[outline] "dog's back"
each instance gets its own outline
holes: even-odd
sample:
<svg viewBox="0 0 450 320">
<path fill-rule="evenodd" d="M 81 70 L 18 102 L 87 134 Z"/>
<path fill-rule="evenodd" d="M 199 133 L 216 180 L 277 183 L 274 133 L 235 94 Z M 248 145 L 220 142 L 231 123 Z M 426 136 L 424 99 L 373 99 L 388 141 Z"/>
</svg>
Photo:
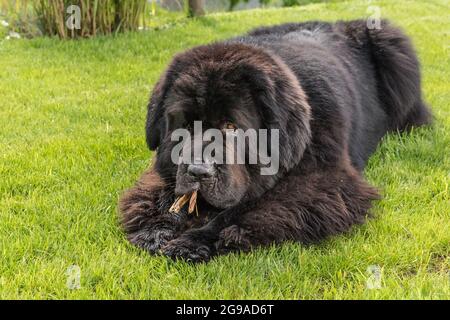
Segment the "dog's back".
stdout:
<svg viewBox="0 0 450 320">
<path fill-rule="evenodd" d="M 393 26 L 386 20 L 381 21 L 380 28 L 368 28 L 365 20 L 355 20 L 332 23 L 315 21 L 300 23 L 291 23 L 269 27 L 258 28 L 250 32 L 247 37 L 240 38 L 239 42 L 246 42 L 265 47 L 279 55 L 294 72 L 306 93 L 316 118 L 324 119 L 330 116 L 329 121 L 339 121 L 335 109 L 350 116 L 343 115 L 342 119 L 352 119 L 349 123 L 342 124 L 348 126 L 349 146 L 352 161 L 356 167 L 362 169 L 384 134 L 389 131 L 404 130 L 412 126 L 419 126 L 430 122 L 431 118 L 430 113 L 422 100 L 419 62 L 409 39 L 401 30 Z"/>
</svg>

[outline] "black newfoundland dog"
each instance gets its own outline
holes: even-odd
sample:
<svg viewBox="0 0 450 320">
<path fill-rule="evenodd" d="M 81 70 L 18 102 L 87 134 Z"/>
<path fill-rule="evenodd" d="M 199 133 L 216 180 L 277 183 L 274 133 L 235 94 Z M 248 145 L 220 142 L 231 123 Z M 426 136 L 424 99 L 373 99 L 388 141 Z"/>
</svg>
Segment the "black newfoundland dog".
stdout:
<svg viewBox="0 0 450 320">
<path fill-rule="evenodd" d="M 419 63 L 408 37 L 387 21 L 383 21 L 380 29 L 368 29 L 365 20 L 333 23 L 319 22 L 294 23 L 256 29 L 244 36 L 194 48 L 176 55 L 154 88 L 148 108 L 146 131 L 148 147 L 157 151 L 155 163 L 121 199 L 120 208 L 123 226 L 131 242 L 147 251 L 195 262 L 208 260 L 215 255 L 236 251 L 248 251 L 255 247 L 292 241 L 308 244 L 347 231 L 355 224 L 364 223 L 373 200 L 378 198 L 377 191 L 363 179 L 362 170 L 383 136 L 390 131 L 399 131 L 429 123 L 431 116 L 421 96 Z M 170 156 L 175 143 L 170 135 L 177 127 L 192 130 L 192 122 L 201 120 L 204 128 L 279 129 L 279 171 L 274 175 L 260 175 L 261 164 L 227 164 L 207 163 L 190 165 L 174 163 Z M 186 207 L 177 213 L 170 213 L 169 209 L 179 195 L 198 190 L 197 214 L 188 214 Z"/>
</svg>

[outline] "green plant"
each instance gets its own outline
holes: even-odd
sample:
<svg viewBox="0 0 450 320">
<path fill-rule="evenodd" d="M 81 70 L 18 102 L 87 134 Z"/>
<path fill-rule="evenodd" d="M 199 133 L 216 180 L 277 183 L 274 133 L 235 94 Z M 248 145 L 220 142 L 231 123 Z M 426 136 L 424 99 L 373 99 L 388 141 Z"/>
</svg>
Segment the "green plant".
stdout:
<svg viewBox="0 0 450 320">
<path fill-rule="evenodd" d="M 146 5 L 146 0 L 101 0 L 37 0 L 34 5 L 41 28 L 44 34 L 52 36 L 56 35 L 63 39 L 67 38 L 88 37 L 127 31 L 137 30 L 141 24 L 145 25 L 144 16 Z M 80 17 L 79 28 L 67 28 L 67 19 L 71 19 L 71 13 L 68 9 L 72 5 L 79 7 Z"/>
<path fill-rule="evenodd" d="M 4 34 L 15 33 L 29 38 L 41 35 L 41 32 L 36 23 L 36 18 L 33 13 L 32 2 L 27 0 L 0 0 L 0 19 L 2 22 L 2 26 L 0 26 L 0 36 L 4 37 Z"/>
<path fill-rule="evenodd" d="M 285 7 L 295 6 L 300 5 L 304 5 L 312 3 L 325 2 L 329 2 L 329 0 L 282 0 L 282 5 Z"/>
<path fill-rule="evenodd" d="M 236 5 L 240 2 L 248 3 L 250 1 L 248 0 L 229 0 L 229 6 L 228 10 L 231 11 L 235 8 Z M 272 0 L 259 0 L 259 2 L 261 5 L 265 5 L 269 4 Z"/>
</svg>

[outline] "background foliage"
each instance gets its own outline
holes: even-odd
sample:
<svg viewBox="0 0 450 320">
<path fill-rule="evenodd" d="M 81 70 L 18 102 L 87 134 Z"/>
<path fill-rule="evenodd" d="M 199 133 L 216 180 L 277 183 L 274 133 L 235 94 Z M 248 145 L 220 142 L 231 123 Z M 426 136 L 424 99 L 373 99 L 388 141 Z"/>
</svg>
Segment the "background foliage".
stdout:
<svg viewBox="0 0 450 320">
<path fill-rule="evenodd" d="M 119 32 L 132 31 L 161 25 L 161 21 L 167 21 L 167 16 L 180 18 L 192 15 L 192 11 L 188 9 L 188 0 L 32 0 L 0 0 L 0 19 L 8 23 L 7 29 L 0 27 L 0 37 L 12 33 L 14 38 L 20 36 L 29 38 L 43 35 L 52 36 L 57 36 L 63 39 L 85 37 L 91 37 L 99 35 L 115 34 Z M 209 0 L 203 2 L 205 6 L 204 11 L 207 13 L 228 10 L 275 6 L 273 7 L 303 5 L 308 3 L 338 1 L 340 0 Z M 72 5 L 77 5 L 81 11 L 81 29 L 68 29 L 66 23 L 72 13 L 66 10 Z"/>
</svg>

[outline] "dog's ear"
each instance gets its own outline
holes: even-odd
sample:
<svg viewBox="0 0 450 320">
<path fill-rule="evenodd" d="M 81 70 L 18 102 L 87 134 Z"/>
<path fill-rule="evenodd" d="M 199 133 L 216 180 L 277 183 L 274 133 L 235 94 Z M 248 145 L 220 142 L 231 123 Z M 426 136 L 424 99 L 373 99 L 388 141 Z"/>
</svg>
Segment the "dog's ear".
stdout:
<svg viewBox="0 0 450 320">
<path fill-rule="evenodd" d="M 263 122 L 270 133 L 270 129 L 278 129 L 279 135 L 279 152 L 280 168 L 288 171 L 300 162 L 307 145 L 310 141 L 311 133 L 310 127 L 311 111 L 304 92 L 295 76 L 289 68 L 281 61 L 272 57 L 274 64 L 273 68 L 267 68 L 263 70 L 256 68 L 250 67 L 246 73 L 248 82 L 252 88 L 254 100 L 256 101 Z"/>
<path fill-rule="evenodd" d="M 168 91 L 170 87 L 170 82 L 168 78 L 168 72 L 166 71 L 162 76 L 155 86 L 152 92 L 150 100 L 148 105 L 146 125 L 146 138 L 147 144 L 150 150 L 155 150 L 160 144 L 164 136 L 166 129 L 166 124 L 164 118 L 164 101 L 166 97 Z"/>
</svg>

